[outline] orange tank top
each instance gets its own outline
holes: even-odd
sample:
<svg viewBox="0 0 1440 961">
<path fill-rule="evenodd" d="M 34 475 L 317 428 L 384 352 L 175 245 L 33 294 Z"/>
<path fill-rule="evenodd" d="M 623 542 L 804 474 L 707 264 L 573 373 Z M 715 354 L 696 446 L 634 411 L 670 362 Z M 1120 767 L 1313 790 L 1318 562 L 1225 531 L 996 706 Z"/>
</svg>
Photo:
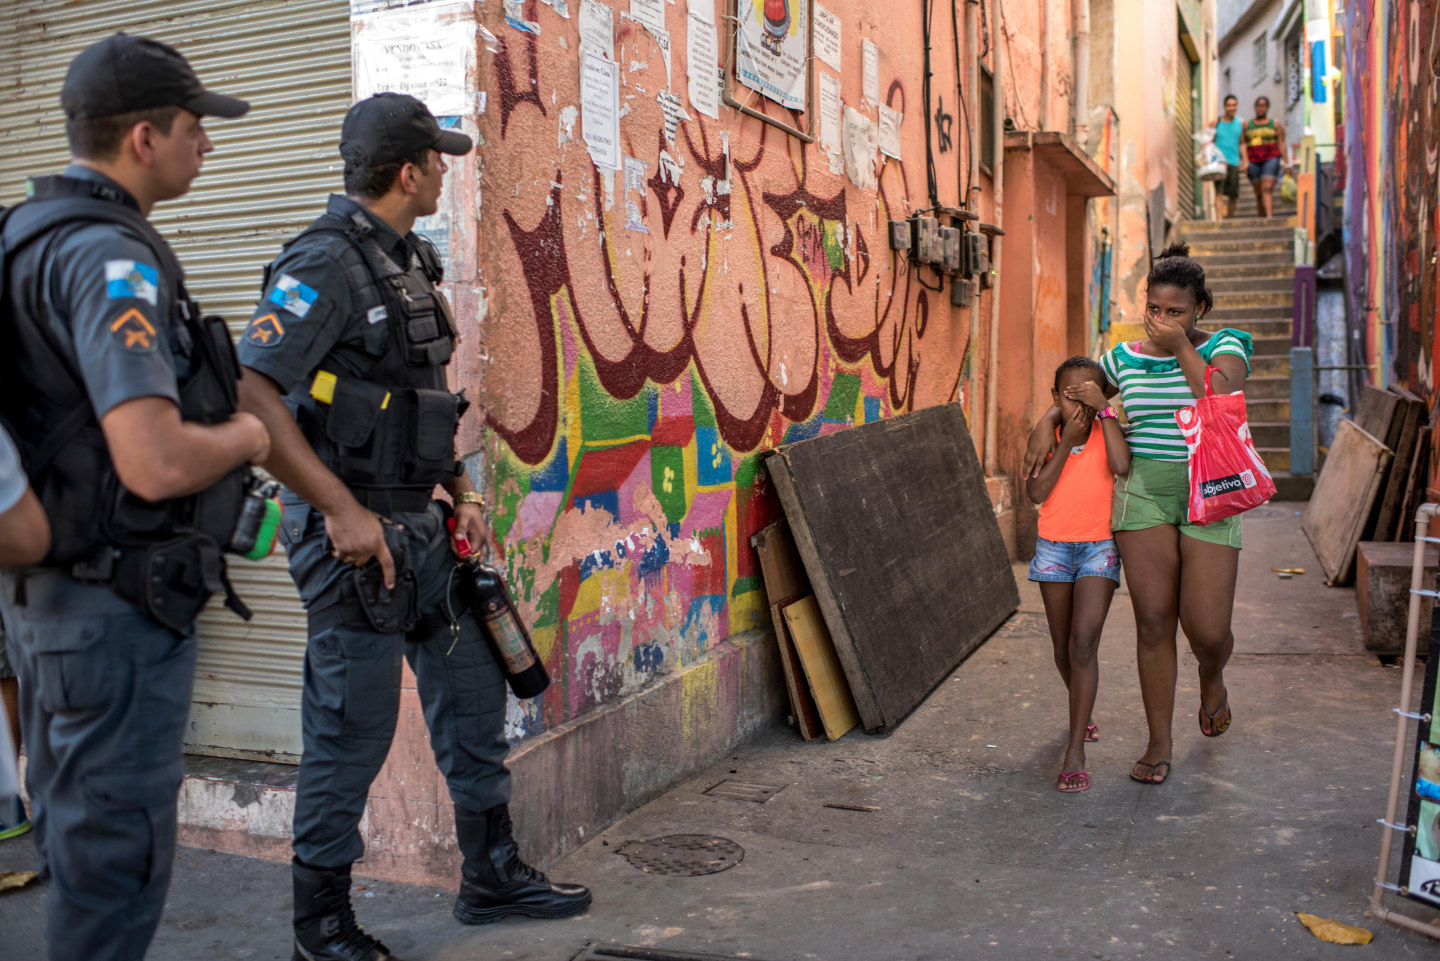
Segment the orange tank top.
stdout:
<svg viewBox="0 0 1440 961">
<path fill-rule="evenodd" d="M 1108 464 L 1102 422 L 1097 418 L 1085 444 L 1073 449 L 1055 486 L 1039 508 L 1038 535 L 1046 540 L 1060 542 L 1088 542 L 1111 539 L 1111 505 L 1114 483 L 1114 475 Z"/>
</svg>

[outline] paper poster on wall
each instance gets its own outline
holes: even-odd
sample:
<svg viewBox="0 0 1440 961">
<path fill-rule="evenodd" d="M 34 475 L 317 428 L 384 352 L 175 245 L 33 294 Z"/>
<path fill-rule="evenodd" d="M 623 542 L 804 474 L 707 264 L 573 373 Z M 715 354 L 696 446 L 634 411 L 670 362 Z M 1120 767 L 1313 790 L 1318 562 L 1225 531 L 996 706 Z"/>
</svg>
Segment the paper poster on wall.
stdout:
<svg viewBox="0 0 1440 961">
<path fill-rule="evenodd" d="M 597 165 L 613 170 L 621 167 L 619 144 L 619 68 L 617 64 L 587 53 L 582 64 L 581 79 L 582 136 L 586 143 L 592 158 Z"/>
<path fill-rule="evenodd" d="M 660 50 L 663 60 L 665 72 L 665 79 L 664 83 L 665 89 L 671 89 L 671 36 L 668 31 L 650 27 L 646 27 L 646 32 Z"/>
<path fill-rule="evenodd" d="M 580 41 L 579 49 L 583 67 L 583 58 L 587 53 L 609 60 L 614 60 L 613 21 L 613 10 L 598 0 L 581 0 L 578 17 L 578 22 Z"/>
<path fill-rule="evenodd" d="M 692 12 L 687 17 L 687 51 L 686 56 L 689 98 L 693 109 L 717 120 L 720 96 L 718 82 L 718 49 L 716 31 L 713 23 Z"/>
<path fill-rule="evenodd" d="M 862 63 L 863 83 L 862 92 L 864 99 L 877 106 L 880 102 L 878 67 L 878 46 L 867 38 L 862 40 Z"/>
<path fill-rule="evenodd" d="M 520 0 L 504 0 L 505 14 L 507 25 L 514 29 L 534 35 L 538 35 L 542 32 L 538 22 L 529 20 L 524 17 L 523 4 Z"/>
<path fill-rule="evenodd" d="M 819 141 L 823 151 L 834 154 L 842 151 L 841 118 L 841 82 L 838 76 L 822 72 L 818 79 Z"/>
<path fill-rule="evenodd" d="M 664 120 L 664 133 L 667 141 L 673 146 L 676 141 L 676 131 L 680 123 L 691 119 L 684 110 L 679 94 L 669 91 L 662 91 L 657 96 L 657 101 L 661 108 Z"/>
<path fill-rule="evenodd" d="M 814 47 L 816 57 L 836 71 L 842 71 L 842 29 L 840 20 L 835 14 L 822 7 L 817 3 L 814 7 Z"/>
<path fill-rule="evenodd" d="M 846 173 L 857 187 L 865 190 L 875 187 L 875 124 L 869 117 L 847 105 L 844 109 L 844 149 Z"/>
<path fill-rule="evenodd" d="M 735 38 L 736 77 L 739 82 L 790 109 L 802 110 L 806 109 L 808 48 L 808 6 L 806 0 L 740 0 L 738 22 Z"/>
<path fill-rule="evenodd" d="M 648 162 L 628 156 L 624 158 L 624 184 L 626 215 L 626 229 L 648 234 L 648 227 L 643 223 L 642 206 L 647 189 L 646 177 L 648 168 Z"/>
<path fill-rule="evenodd" d="M 900 128 L 903 114 L 881 103 L 878 108 L 879 115 L 878 134 L 878 144 L 881 152 L 897 160 L 901 159 Z"/>
<path fill-rule="evenodd" d="M 630 18 L 653 30 L 666 31 L 664 0 L 629 0 L 629 14 Z"/>
<path fill-rule="evenodd" d="M 443 269 L 449 274 L 451 262 L 451 227 L 448 213 L 438 212 L 429 216 L 417 218 L 412 227 L 413 232 L 430 240 L 437 252 Z"/>
<path fill-rule="evenodd" d="M 473 23 L 437 24 L 432 17 L 419 17 L 404 8 L 391 12 L 377 13 L 365 19 L 352 47 L 356 99 L 364 99 L 376 93 L 390 91 L 412 95 L 425 103 L 434 115 L 458 115 L 474 112 L 474 95 L 467 95 L 467 65 L 473 60 L 475 31 Z"/>
<path fill-rule="evenodd" d="M 434 5 L 438 7 L 447 6 L 453 8 L 457 6 L 461 6 L 473 9 L 473 0 L 443 0 L 439 4 L 432 0 L 350 0 L 349 6 L 352 19 L 381 11 L 409 7 Z"/>
<path fill-rule="evenodd" d="M 1400 875 L 1400 885 L 1407 889 L 1409 897 L 1432 906 L 1440 906 L 1440 684 L 1436 681 L 1440 668 L 1440 630 L 1432 623 L 1429 652 L 1423 689 L 1421 713 L 1430 715 L 1431 721 L 1418 724 L 1414 777 L 1405 823 L 1416 826 L 1415 833 L 1406 836 Z"/>
</svg>

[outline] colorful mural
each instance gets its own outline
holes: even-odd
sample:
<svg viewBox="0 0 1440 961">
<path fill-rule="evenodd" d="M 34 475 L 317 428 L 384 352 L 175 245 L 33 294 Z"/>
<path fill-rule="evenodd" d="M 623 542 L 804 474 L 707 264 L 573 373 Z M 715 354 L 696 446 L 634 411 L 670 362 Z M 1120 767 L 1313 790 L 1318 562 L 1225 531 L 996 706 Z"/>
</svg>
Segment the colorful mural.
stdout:
<svg viewBox="0 0 1440 961">
<path fill-rule="evenodd" d="M 1401 384 L 1433 404 L 1436 397 L 1436 360 L 1440 355 L 1440 299 L 1437 255 L 1440 251 L 1440 87 L 1435 80 L 1434 43 L 1440 27 L 1440 4 L 1433 0 L 1405 0 L 1397 5 L 1365 0 L 1345 8 L 1345 145 L 1346 153 L 1345 228 L 1347 299 L 1350 328 L 1364 348 L 1362 362 L 1371 365 L 1371 382 Z M 1431 487 L 1440 486 L 1440 445 L 1432 445 Z"/>
<path fill-rule="evenodd" d="M 483 348 L 494 376 L 485 381 L 486 440 L 482 457 L 493 494 L 495 541 L 555 683 L 538 705 L 512 706 L 511 736 L 550 728 L 695 661 L 726 637 L 769 623 L 759 569 L 747 538 L 779 514 L 759 460 L 764 449 L 939 402 L 969 402 L 970 319 L 889 251 L 886 222 L 908 215 L 914 202 L 903 163 L 885 161 L 875 191 L 858 191 L 819 150 L 758 121 L 681 116 L 659 91 L 685 68 L 676 42 L 671 65 L 648 31 L 617 18 L 614 37 L 621 76 L 622 153 L 645 171 L 643 186 L 593 164 L 577 129 L 578 77 L 571 43 L 511 30 L 492 62 L 499 102 L 486 159 L 481 261 L 489 286 Z M 905 85 L 891 77 L 886 100 L 893 109 L 905 111 Z"/>
</svg>

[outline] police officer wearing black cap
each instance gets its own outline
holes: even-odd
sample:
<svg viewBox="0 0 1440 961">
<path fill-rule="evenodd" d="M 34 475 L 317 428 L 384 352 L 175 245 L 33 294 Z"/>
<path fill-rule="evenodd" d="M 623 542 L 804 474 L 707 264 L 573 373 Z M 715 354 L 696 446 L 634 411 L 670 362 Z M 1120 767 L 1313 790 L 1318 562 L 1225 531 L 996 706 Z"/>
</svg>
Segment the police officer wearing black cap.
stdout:
<svg viewBox="0 0 1440 961">
<path fill-rule="evenodd" d="M 154 204 L 186 194 L 212 147 L 201 116 L 239 117 L 247 103 L 205 90 L 181 54 L 150 39 L 117 34 L 82 51 L 69 66 L 61 94 L 72 161 L 60 176 L 31 179 L 31 196 L 1 219 L 0 414 L 13 435 L 51 528 L 51 545 L 40 565 L 5 571 L 0 600 L 18 673 L 39 868 L 49 882 L 46 927 L 50 959 L 141 959 L 155 931 L 170 881 L 176 838 L 176 802 L 196 658 L 194 618 L 213 592 L 222 591 L 239 614 L 244 607 L 230 591 L 221 550 L 229 545 L 251 478 L 249 465 L 268 456 L 269 437 L 257 417 L 235 411 L 237 367 L 223 320 L 202 317 L 187 293 L 175 254 L 146 219 Z"/>
<path fill-rule="evenodd" d="M 240 342 L 242 408 L 255 412 L 272 432 L 272 455 L 264 466 L 287 485 L 283 533 L 293 577 L 307 609 L 309 634 L 302 714 L 305 739 L 293 818 L 296 958 L 378 961 L 392 957 L 384 945 L 359 930 L 348 899 L 351 865 L 364 851 L 358 828 L 371 784 L 386 758 L 396 723 L 403 655 L 414 670 L 436 760 L 450 787 L 464 867 L 454 915 L 464 923 L 486 923 L 514 915 L 559 919 L 586 910 L 591 894 L 581 886 L 553 884 L 521 860 L 510 830 L 504 677 L 466 604 L 446 523 L 449 508 L 432 498 L 438 484 L 452 495 L 457 532 L 478 546 L 487 537 L 482 504 L 454 451 L 454 435 L 468 401 L 448 389 L 445 374 L 457 337 L 446 298 L 435 287 L 443 275 L 434 247 L 410 231 L 416 218 L 436 212 L 448 155 L 463 155 L 473 147 L 470 137 L 440 127 L 423 102 L 386 92 L 356 104 L 345 117 L 341 140 L 346 196 L 331 196 L 326 213 L 293 240 L 269 267 L 260 302 Z"/>
</svg>

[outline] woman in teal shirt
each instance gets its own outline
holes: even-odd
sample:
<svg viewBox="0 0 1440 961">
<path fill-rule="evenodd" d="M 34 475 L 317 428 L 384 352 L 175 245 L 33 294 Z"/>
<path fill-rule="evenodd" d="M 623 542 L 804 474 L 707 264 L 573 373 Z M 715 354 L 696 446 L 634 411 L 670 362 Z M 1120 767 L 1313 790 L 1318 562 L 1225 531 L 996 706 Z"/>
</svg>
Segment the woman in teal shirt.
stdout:
<svg viewBox="0 0 1440 961">
<path fill-rule="evenodd" d="M 1238 116 L 1238 99 L 1233 95 L 1227 95 L 1223 101 L 1224 114 L 1216 121 L 1214 143 L 1224 158 L 1227 168 L 1225 179 L 1217 185 L 1217 212 L 1220 208 L 1219 197 L 1224 197 L 1227 201 L 1222 217 L 1227 219 L 1235 217 L 1235 208 L 1239 194 L 1239 176 L 1241 141 L 1243 122 Z"/>
</svg>

